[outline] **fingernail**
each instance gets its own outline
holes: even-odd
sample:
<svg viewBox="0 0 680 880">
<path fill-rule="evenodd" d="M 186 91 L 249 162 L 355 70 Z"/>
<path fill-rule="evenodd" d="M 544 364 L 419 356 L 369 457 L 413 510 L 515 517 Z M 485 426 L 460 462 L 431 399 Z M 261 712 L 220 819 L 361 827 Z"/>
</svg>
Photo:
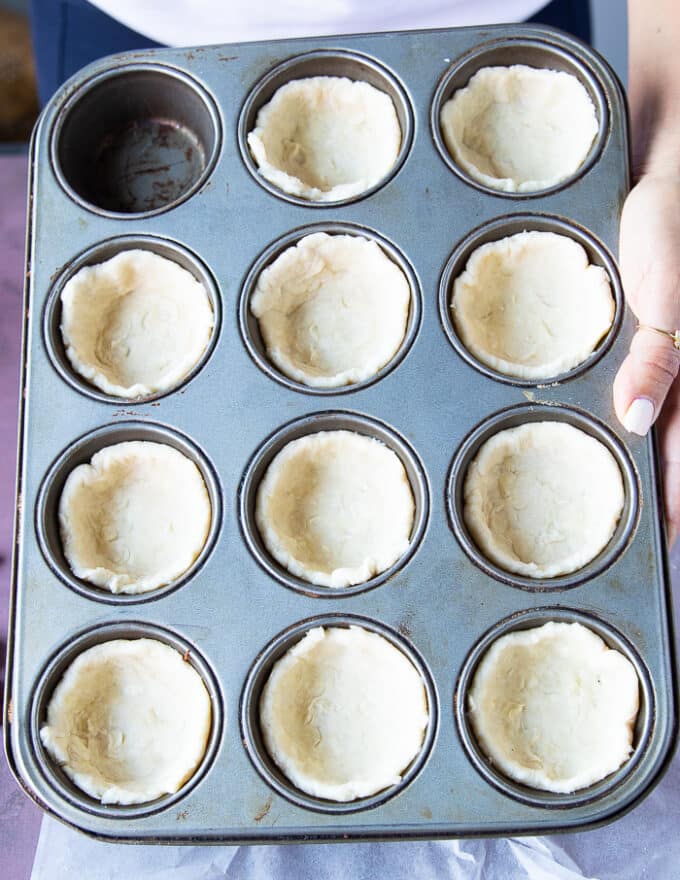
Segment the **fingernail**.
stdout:
<svg viewBox="0 0 680 880">
<path fill-rule="evenodd" d="M 623 419 L 623 425 L 627 431 L 644 437 L 650 429 L 653 421 L 655 408 L 653 402 L 646 398 L 636 398 L 629 407 Z"/>
</svg>

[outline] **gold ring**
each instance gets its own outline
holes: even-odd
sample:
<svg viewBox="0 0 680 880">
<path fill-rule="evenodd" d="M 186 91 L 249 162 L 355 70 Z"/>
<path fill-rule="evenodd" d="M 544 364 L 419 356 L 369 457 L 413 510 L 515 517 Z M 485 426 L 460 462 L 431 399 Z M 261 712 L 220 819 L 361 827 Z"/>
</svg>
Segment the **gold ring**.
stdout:
<svg viewBox="0 0 680 880">
<path fill-rule="evenodd" d="M 638 323 L 638 329 L 646 329 L 657 333 L 671 339 L 676 349 L 680 350 L 680 328 L 673 331 L 669 331 L 657 328 L 650 325 Z"/>
</svg>

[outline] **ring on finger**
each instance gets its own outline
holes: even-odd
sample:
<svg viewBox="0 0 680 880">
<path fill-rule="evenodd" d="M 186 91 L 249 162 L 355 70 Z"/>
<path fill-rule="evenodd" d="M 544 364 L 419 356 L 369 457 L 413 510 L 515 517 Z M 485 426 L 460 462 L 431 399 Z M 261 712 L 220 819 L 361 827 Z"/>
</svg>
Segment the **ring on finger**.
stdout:
<svg viewBox="0 0 680 880">
<path fill-rule="evenodd" d="M 675 348 L 680 350 L 680 328 L 673 331 L 668 331 L 650 325 L 638 323 L 638 329 L 646 329 L 671 339 Z"/>
</svg>

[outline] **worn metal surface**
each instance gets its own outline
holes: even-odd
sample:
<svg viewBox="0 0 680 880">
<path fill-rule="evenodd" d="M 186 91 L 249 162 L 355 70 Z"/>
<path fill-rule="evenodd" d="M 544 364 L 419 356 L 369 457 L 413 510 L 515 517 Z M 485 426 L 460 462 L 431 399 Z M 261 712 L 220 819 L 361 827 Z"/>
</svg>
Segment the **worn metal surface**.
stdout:
<svg viewBox="0 0 680 880">
<path fill-rule="evenodd" d="M 624 434 L 613 414 L 610 386 L 633 331 L 615 276 L 618 309 L 614 327 L 585 368 L 546 386 L 500 381 L 459 354 L 446 313 L 447 282 L 471 232 L 481 241 L 529 228 L 569 230 L 614 277 L 619 214 L 628 188 L 628 148 L 623 94 L 606 65 L 570 38 L 541 28 L 510 26 L 292 41 L 135 53 L 102 60 L 79 74 L 58 93 L 43 115 L 33 142 L 16 558 L 7 693 L 7 750 L 22 785 L 45 809 L 93 835 L 127 841 L 226 842 L 374 839 L 536 833 L 579 828 L 610 820 L 639 800 L 663 772 L 675 739 L 676 697 L 669 615 L 669 585 L 653 441 Z M 387 633 L 422 667 L 434 714 L 425 751 L 397 791 L 341 807 L 296 795 L 262 752 L 253 705 L 269 664 L 314 621 L 349 623 L 357 617 Z M 475 648 L 494 628 L 582 616 L 633 660 L 641 678 L 641 708 L 633 756 L 622 772 L 574 796 L 545 796 L 500 780 L 476 750 L 465 721 L 464 688 L 476 659 Z M 77 791 L 43 753 L 37 732 L 51 687 L 75 649 L 115 635 L 137 635 L 148 632 L 183 648 L 207 680 L 217 715 L 211 748 L 198 776 L 176 795 L 138 808 L 103 807 Z M 458 515 L 459 477 L 486 420 L 511 406 L 516 409 L 491 424 L 553 417 L 572 421 L 609 443 L 623 471 L 628 501 L 612 545 L 578 577 L 526 583 L 476 562 Z M 283 438 L 334 425 L 364 431 L 387 441 L 403 459 L 414 488 L 418 518 L 412 548 L 387 576 L 364 588 L 333 592 L 297 582 L 265 555 L 252 522 L 252 496 L 259 475 Z M 376 382 L 315 394 L 272 374 L 246 306 L 254 266 L 319 223 L 367 229 L 406 270 L 412 286 L 412 310 L 406 347 Z M 55 523 L 55 502 L 68 468 L 108 442 L 145 436 L 172 442 L 193 456 L 204 469 L 218 514 L 212 544 L 183 583 L 140 598 L 115 597 L 76 582 L 65 568 Z M 75 266 L 102 258 L 154 235 L 156 250 L 180 244 L 179 260 L 199 277 L 213 279 L 221 313 L 214 344 L 202 367 L 178 390 L 143 402 L 113 401 L 70 375 L 58 334 L 57 290 Z M 479 65 L 522 62 L 569 70 L 583 79 L 603 122 L 593 153 L 572 183 L 532 197 L 493 194 L 463 179 L 442 155 L 436 124 L 438 104 Z M 288 77 L 328 73 L 362 76 L 391 93 L 406 137 L 397 173 L 368 196 L 342 204 L 319 206 L 280 197 L 257 179 L 243 141 L 259 102 Z M 93 85 L 125 75 L 126 90 L 106 85 L 107 102 L 86 101 L 99 112 L 88 134 L 94 169 L 117 168 L 130 150 L 130 114 L 115 103 L 138 85 L 148 98 L 148 119 L 185 127 L 201 148 L 187 150 L 172 187 L 152 173 L 148 192 L 137 175 L 130 202 L 117 186 L 117 214 L 107 189 L 87 187 L 89 169 L 59 166 L 62 133 L 75 139 L 88 114 L 66 114 Z M 175 120 L 165 88 L 169 95 L 182 94 Z"/>
</svg>

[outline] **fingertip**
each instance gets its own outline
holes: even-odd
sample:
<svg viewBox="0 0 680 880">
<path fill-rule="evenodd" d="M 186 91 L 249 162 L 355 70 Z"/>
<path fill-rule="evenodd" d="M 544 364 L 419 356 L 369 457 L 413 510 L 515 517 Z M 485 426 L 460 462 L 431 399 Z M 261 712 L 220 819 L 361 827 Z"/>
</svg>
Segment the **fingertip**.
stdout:
<svg viewBox="0 0 680 880">
<path fill-rule="evenodd" d="M 614 380 L 613 392 L 615 409 L 618 419 L 627 431 L 643 436 L 647 434 L 660 411 L 667 394 L 678 372 L 678 353 L 667 339 L 640 328 L 634 336 L 629 353 L 623 362 Z"/>
<path fill-rule="evenodd" d="M 633 400 L 625 412 L 622 421 L 623 426 L 629 433 L 633 433 L 640 436 L 646 436 L 654 422 L 655 410 L 654 402 L 647 398 L 638 397 Z"/>
</svg>

